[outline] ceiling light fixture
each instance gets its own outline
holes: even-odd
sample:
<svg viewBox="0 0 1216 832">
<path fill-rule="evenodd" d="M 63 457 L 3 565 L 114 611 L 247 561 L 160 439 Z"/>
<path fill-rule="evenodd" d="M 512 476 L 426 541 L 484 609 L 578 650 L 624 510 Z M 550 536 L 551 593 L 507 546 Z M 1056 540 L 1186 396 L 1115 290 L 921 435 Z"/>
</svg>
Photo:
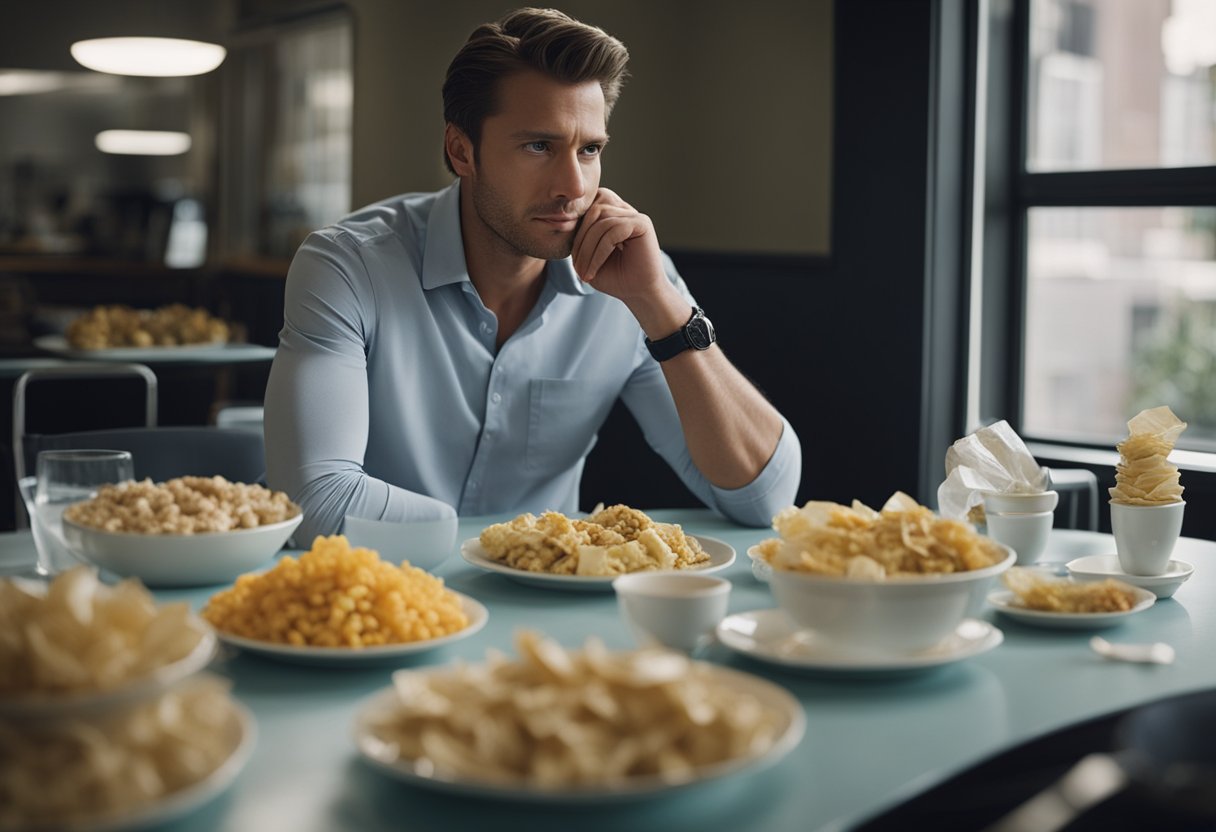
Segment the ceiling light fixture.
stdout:
<svg viewBox="0 0 1216 832">
<path fill-rule="evenodd" d="M 191 138 L 189 134 L 180 132 L 136 130 L 115 130 L 104 130 L 96 135 L 95 144 L 98 150 L 106 153 L 132 155 L 179 155 L 188 151 L 191 146 Z"/>
<path fill-rule="evenodd" d="M 220 45 L 184 39 L 145 37 L 116 37 L 77 41 L 69 49 L 77 62 L 90 69 L 111 74 L 165 77 L 200 75 L 214 70 L 226 57 L 226 49 Z"/>
</svg>

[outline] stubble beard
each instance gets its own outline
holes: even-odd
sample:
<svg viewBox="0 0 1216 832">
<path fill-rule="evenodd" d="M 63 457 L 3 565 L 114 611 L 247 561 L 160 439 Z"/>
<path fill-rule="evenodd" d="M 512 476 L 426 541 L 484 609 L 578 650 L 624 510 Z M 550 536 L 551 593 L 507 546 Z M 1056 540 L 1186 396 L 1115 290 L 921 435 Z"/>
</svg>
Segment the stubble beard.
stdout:
<svg viewBox="0 0 1216 832">
<path fill-rule="evenodd" d="M 482 223 L 514 254 L 545 260 L 563 259 L 571 255 L 573 242 L 577 230 L 562 233 L 546 232 L 540 238 L 528 234 L 529 219 L 518 220 L 514 215 L 509 202 L 493 187 L 483 182 L 473 182 L 472 194 L 474 209 Z M 529 209 L 527 215 L 542 215 L 563 210 L 565 205 L 549 208 Z"/>
</svg>

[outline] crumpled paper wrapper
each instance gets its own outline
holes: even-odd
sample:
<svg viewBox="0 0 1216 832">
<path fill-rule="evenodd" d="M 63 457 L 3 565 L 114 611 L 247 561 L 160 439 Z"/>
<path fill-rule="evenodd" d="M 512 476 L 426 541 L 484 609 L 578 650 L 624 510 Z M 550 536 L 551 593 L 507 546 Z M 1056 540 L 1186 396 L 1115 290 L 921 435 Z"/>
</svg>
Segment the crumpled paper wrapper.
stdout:
<svg viewBox="0 0 1216 832">
<path fill-rule="evenodd" d="M 1128 422 L 1129 437 L 1116 445 L 1121 458 L 1116 467 L 1116 486 L 1109 489 L 1111 502 L 1127 505 L 1149 506 L 1167 504 L 1181 501 L 1183 488 L 1180 484 L 1180 471 L 1167 458 L 1187 424 L 1179 419 L 1167 405 L 1141 411 Z"/>
<path fill-rule="evenodd" d="M 1022 440 L 1004 419 L 956 441 L 947 452 L 945 461 L 947 477 L 938 490 L 939 513 L 945 517 L 967 520 L 973 520 L 972 509 L 982 507 L 985 493 L 1041 493 L 1049 488 L 1050 478 L 1048 468 L 1039 465 Z"/>
</svg>

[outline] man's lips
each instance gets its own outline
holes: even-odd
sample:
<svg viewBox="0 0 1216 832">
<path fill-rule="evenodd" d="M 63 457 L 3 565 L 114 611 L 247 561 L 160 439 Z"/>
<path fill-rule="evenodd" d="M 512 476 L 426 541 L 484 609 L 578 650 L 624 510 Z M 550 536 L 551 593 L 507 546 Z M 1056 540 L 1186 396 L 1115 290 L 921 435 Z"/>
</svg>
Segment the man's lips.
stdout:
<svg viewBox="0 0 1216 832">
<path fill-rule="evenodd" d="M 578 214 L 555 214 L 536 217 L 538 221 L 548 224 L 555 230 L 559 230 L 566 231 L 575 229 L 580 218 Z"/>
</svg>

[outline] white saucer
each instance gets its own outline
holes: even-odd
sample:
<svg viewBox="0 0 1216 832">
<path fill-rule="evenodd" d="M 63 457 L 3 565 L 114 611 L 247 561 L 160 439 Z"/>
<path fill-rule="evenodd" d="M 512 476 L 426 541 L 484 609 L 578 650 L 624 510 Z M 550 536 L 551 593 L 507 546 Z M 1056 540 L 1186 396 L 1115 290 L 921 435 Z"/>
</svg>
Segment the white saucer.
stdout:
<svg viewBox="0 0 1216 832">
<path fill-rule="evenodd" d="M 723 619 L 716 628 L 716 636 L 726 647 L 750 658 L 796 670 L 859 673 L 887 673 L 925 670 L 960 661 L 993 649 L 1003 641 L 1003 632 L 988 622 L 976 619 L 966 619 L 942 643 L 926 650 L 904 653 L 876 653 L 855 651 L 829 642 L 810 630 L 800 629 L 781 609 L 763 609 L 734 614 Z"/>
<path fill-rule="evenodd" d="M 1066 629 L 1100 629 L 1118 625 L 1126 618 L 1151 607 L 1157 599 L 1154 593 L 1147 589 L 1135 587 L 1136 604 L 1129 610 L 1123 611 L 1081 613 L 1071 612 L 1054 612 L 1027 608 L 1018 604 L 1014 593 L 1008 590 L 995 590 L 987 596 L 987 601 L 999 612 L 1023 623 L 1037 626 Z"/>
<path fill-rule="evenodd" d="M 1113 577 L 1137 587 L 1146 589 L 1154 593 L 1158 599 L 1171 597 L 1181 584 L 1188 580 L 1194 570 L 1193 565 L 1184 561 L 1170 560 L 1163 574 L 1154 576 L 1140 576 L 1127 574 L 1121 569 L 1117 554 L 1104 554 L 1082 557 L 1069 561 L 1066 565 L 1071 576 L 1079 580 L 1101 580 Z"/>
</svg>

